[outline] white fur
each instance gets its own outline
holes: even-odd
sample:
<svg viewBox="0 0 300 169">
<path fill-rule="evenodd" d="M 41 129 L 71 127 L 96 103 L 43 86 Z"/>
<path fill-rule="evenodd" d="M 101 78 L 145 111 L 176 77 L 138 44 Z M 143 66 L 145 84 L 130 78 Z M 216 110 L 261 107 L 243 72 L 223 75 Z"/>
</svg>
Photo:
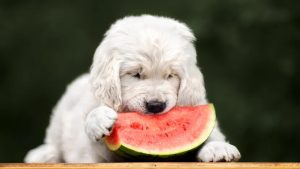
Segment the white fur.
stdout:
<svg viewBox="0 0 300 169">
<path fill-rule="evenodd" d="M 192 106 L 207 103 L 202 73 L 196 65 L 196 53 L 193 43 L 195 39 L 190 29 L 184 24 L 169 18 L 144 15 L 123 18 L 112 25 L 105 35 L 104 39 L 96 50 L 90 73 L 83 75 L 71 83 L 53 111 L 49 127 L 48 127 L 44 144 L 29 152 L 25 158 L 25 162 L 97 162 L 118 161 L 122 160 L 110 152 L 103 143 L 102 136 L 110 134 L 110 130 L 117 118 L 117 111 L 138 111 L 142 113 L 148 113 L 144 103 L 153 100 L 166 102 L 166 108 L 163 113 L 175 106 Z M 226 141 L 217 124 L 207 142 L 199 152 L 198 161 L 235 161 L 239 159 L 240 155 L 237 149 Z"/>
<path fill-rule="evenodd" d="M 199 161 L 208 162 L 227 161 L 237 161 L 241 157 L 239 152 L 237 148 L 234 146 L 223 141 L 210 141 L 212 142 L 208 142 L 199 152 L 198 155 L 198 159 Z"/>
<path fill-rule="evenodd" d="M 116 111 L 115 111 L 110 108 L 106 106 L 101 106 L 91 111 L 86 118 L 85 129 L 85 130 L 87 134 L 90 138 L 92 140 L 98 141 L 105 135 L 109 135 L 111 129 L 110 129 L 113 125 L 117 118 L 117 114 Z"/>
</svg>

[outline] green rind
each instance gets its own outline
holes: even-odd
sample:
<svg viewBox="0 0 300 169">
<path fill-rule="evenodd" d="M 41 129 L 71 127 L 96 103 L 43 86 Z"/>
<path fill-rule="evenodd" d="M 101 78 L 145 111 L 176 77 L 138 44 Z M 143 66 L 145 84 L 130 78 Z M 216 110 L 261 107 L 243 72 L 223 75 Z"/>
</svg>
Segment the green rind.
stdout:
<svg viewBox="0 0 300 169">
<path fill-rule="evenodd" d="M 177 150 L 161 152 L 151 152 L 147 150 L 137 149 L 126 144 L 121 142 L 119 144 L 115 145 L 107 144 L 108 148 L 113 151 L 117 154 L 129 159 L 135 159 L 137 158 L 146 160 L 157 159 L 167 159 L 175 157 L 179 157 L 184 155 L 196 149 L 201 146 L 204 141 L 208 138 L 211 133 L 213 129 L 215 124 L 216 118 L 215 108 L 214 108 L 213 104 L 208 104 L 209 108 L 210 106 L 211 114 L 210 119 L 205 133 L 202 133 L 201 137 L 200 137 L 190 145 L 187 145 L 187 146 Z"/>
<path fill-rule="evenodd" d="M 196 156 L 188 156 L 189 158 L 185 158 L 187 157 L 187 155 L 190 155 L 196 152 L 195 150 L 197 150 L 201 145 L 198 146 L 193 149 L 176 154 L 164 155 L 147 154 L 143 154 L 127 148 L 121 145 L 119 149 L 113 152 L 116 154 L 124 158 L 129 161 L 152 161 L 193 161 L 195 160 L 193 158 Z"/>
</svg>

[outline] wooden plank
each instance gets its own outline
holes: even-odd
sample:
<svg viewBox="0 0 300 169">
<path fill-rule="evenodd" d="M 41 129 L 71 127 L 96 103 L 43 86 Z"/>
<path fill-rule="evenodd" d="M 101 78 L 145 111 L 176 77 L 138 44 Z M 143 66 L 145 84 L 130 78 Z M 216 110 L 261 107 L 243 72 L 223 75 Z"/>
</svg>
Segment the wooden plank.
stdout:
<svg viewBox="0 0 300 169">
<path fill-rule="evenodd" d="M 10 163 L 5 164 L 5 163 L 0 164 L 0 169 L 10 169 L 14 168 L 19 169 L 34 169 L 38 168 L 43 169 L 97 169 L 300 169 L 300 163 L 243 163 L 239 162 L 231 163 L 199 163 L 195 162 L 183 163 L 185 162 L 179 163 L 170 163 L 164 162 L 162 163 L 108 163 L 86 164 L 66 164 L 62 163 L 58 164 L 32 164 L 14 163 Z"/>
</svg>

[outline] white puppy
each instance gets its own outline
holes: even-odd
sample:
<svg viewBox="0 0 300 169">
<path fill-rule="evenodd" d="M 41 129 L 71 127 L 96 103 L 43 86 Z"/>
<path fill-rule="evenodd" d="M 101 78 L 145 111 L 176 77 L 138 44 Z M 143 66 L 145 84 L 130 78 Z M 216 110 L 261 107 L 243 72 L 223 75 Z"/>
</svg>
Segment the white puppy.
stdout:
<svg viewBox="0 0 300 169">
<path fill-rule="evenodd" d="M 143 113 L 163 113 L 176 106 L 193 106 L 207 103 L 202 74 L 197 66 L 196 53 L 193 43 L 195 38 L 190 29 L 184 24 L 169 18 L 144 15 L 123 18 L 111 26 L 95 53 L 90 73 L 83 75 L 71 83 L 53 111 L 52 117 L 46 135 L 44 144 L 28 152 L 24 162 L 79 162 L 105 162 L 122 160 L 108 150 L 101 140 L 104 135 L 108 135 L 117 117 L 117 112 L 124 111 L 137 111 Z M 212 133 L 198 154 L 197 159 L 201 161 L 235 161 L 240 158 L 240 154 L 236 147 L 226 142 L 224 136 L 216 125 Z"/>
</svg>

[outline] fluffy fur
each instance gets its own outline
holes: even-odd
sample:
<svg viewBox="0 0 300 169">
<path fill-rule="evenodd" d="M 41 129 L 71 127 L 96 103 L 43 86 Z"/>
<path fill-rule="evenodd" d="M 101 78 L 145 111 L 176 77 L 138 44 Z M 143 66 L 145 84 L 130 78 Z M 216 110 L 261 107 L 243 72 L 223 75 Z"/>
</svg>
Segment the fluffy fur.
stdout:
<svg viewBox="0 0 300 169">
<path fill-rule="evenodd" d="M 53 111 L 49 127 L 48 127 L 44 144 L 28 152 L 24 162 L 47 162 L 51 163 L 66 162 L 87 163 L 121 161 L 121 159 L 110 152 L 102 142 L 103 135 L 109 135 L 112 126 L 117 118 L 117 111 L 137 111 L 148 114 L 145 103 L 153 100 L 167 103 L 163 113 L 175 106 L 192 106 L 207 103 L 202 73 L 197 66 L 196 53 L 193 43 L 195 38 L 190 29 L 184 24 L 169 18 L 146 15 L 126 17 L 114 23 L 106 33 L 103 40 L 96 50 L 91 68 L 90 73 L 81 76 L 71 83 Z M 240 158 L 240 154 L 236 147 L 226 142 L 217 124 L 211 135 L 196 157 L 200 161 L 235 161 Z"/>
</svg>

